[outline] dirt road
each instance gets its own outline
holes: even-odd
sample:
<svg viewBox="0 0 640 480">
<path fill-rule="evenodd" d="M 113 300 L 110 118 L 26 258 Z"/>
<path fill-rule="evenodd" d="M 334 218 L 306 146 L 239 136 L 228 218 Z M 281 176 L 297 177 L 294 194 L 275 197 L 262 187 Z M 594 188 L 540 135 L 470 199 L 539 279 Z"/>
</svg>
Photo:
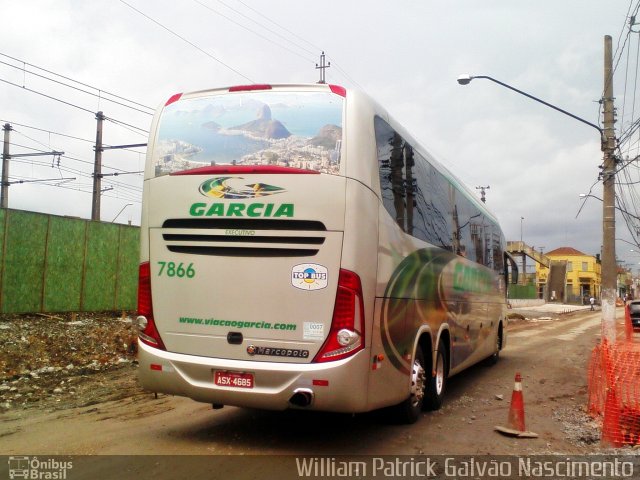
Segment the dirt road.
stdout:
<svg viewBox="0 0 640 480">
<path fill-rule="evenodd" d="M 128 364 L 88 379 L 84 390 L 101 392 L 105 401 L 95 397 L 85 405 L 62 408 L 59 401 L 28 409 L 15 408 L 4 412 L 0 426 L 0 453 L 7 455 L 147 454 L 336 455 L 506 454 L 547 453 L 575 454 L 600 452 L 597 424 L 583 413 L 586 402 L 586 364 L 600 331 L 599 312 L 582 312 L 569 315 L 554 316 L 554 320 L 535 322 L 513 322 L 509 329 L 508 346 L 494 367 L 478 366 L 450 379 L 445 406 L 439 411 L 425 413 L 417 423 L 411 426 L 390 424 L 378 413 L 351 416 L 298 411 L 269 412 L 228 407 L 217 411 L 187 399 L 162 395 L 157 398 L 139 389 L 135 382 L 135 365 Z M 527 428 L 539 434 L 538 439 L 516 440 L 494 433 L 493 426 L 505 424 L 516 371 L 522 373 Z M 78 391 L 84 382 L 78 381 Z"/>
</svg>

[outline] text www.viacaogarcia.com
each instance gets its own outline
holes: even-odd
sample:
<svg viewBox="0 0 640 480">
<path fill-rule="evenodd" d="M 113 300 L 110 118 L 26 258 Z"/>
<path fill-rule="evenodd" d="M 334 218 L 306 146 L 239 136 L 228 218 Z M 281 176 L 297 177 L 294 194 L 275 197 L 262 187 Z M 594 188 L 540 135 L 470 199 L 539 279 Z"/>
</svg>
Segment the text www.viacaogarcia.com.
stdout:
<svg viewBox="0 0 640 480">
<path fill-rule="evenodd" d="M 213 326 L 219 326 L 241 328 L 273 329 L 278 330 L 286 330 L 291 331 L 296 330 L 297 325 L 293 324 L 279 323 L 272 324 L 268 322 L 231 321 L 230 320 L 210 319 L 206 319 L 187 317 L 179 317 L 179 323 L 186 324 Z"/>
</svg>

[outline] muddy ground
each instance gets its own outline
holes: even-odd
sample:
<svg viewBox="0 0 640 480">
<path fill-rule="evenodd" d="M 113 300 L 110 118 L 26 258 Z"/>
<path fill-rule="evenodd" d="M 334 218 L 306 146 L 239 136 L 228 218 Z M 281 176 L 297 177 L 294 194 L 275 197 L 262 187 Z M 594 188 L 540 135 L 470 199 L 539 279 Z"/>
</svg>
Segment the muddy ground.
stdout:
<svg viewBox="0 0 640 480">
<path fill-rule="evenodd" d="M 106 401 L 129 397 L 142 392 L 135 380 L 137 336 L 132 324 L 132 316 L 125 312 L 120 314 L 108 313 L 77 313 L 46 315 L 5 315 L 0 318 L 0 407 L 0 413 L 18 409 L 63 409 L 86 406 Z"/>
<path fill-rule="evenodd" d="M 0 316 L 0 414 L 6 413 L 8 418 L 21 418 L 30 410 L 41 414 L 66 410 L 90 413 L 116 401 L 122 404 L 143 404 L 150 408 L 147 415 L 155 411 L 154 403 L 170 401 L 163 396 L 154 402 L 154 395 L 138 387 L 136 376 L 136 333 L 132 323 L 133 313 L 120 313 L 33 315 Z M 586 453 L 598 453 L 603 451 L 599 441 L 600 422 L 586 414 L 586 378 L 576 377 L 575 384 L 562 386 L 573 393 L 559 397 L 560 403 L 552 396 L 543 403 L 557 403 L 548 413 L 552 423 L 561 428 L 562 441 L 574 446 L 571 451 Z M 434 418 L 444 418 L 449 411 L 468 411 L 463 420 L 465 424 L 480 423 L 492 410 L 508 408 L 509 399 L 502 389 L 496 387 L 494 391 L 503 393 L 487 396 L 480 402 L 466 394 L 451 398 L 449 403 Z M 534 331 L 549 323 L 569 321 L 574 317 L 586 313 L 574 313 L 562 316 L 545 314 L 538 315 L 526 313 L 513 315 L 509 328 L 510 332 Z M 539 390 L 545 388 L 546 377 L 536 381 Z M 546 453 L 560 453 L 551 444 L 547 444 Z M 522 445 L 513 444 L 514 453 L 521 453 Z M 3 432 L 0 428 L 0 436 L 11 435 L 11 431 Z M 584 362 L 585 353 L 580 353 L 580 363 Z"/>
</svg>

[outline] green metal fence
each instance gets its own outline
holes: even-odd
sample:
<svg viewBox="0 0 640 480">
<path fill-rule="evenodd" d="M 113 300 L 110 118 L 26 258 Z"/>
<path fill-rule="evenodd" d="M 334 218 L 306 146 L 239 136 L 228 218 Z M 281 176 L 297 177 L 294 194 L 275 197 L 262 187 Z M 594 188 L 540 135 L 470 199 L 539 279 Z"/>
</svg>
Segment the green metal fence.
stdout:
<svg viewBox="0 0 640 480">
<path fill-rule="evenodd" d="M 90 221 L 9 209 L 0 209 L 0 313 L 84 311 L 127 310 L 136 308 L 138 264 L 139 260 L 139 227 Z"/>
<path fill-rule="evenodd" d="M 509 298 L 512 299 L 537 299 L 538 297 L 537 287 L 534 285 L 514 285 L 512 284 L 508 286 Z"/>
</svg>

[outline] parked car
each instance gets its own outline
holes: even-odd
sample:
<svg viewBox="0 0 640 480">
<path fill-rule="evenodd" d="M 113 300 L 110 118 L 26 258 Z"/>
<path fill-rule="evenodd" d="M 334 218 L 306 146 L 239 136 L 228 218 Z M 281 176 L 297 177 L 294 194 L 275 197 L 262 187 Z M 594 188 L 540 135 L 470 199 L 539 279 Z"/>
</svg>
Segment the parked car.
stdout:
<svg viewBox="0 0 640 480">
<path fill-rule="evenodd" d="M 640 330 L 640 300 L 634 300 L 629 302 L 628 307 L 629 307 L 632 326 L 634 330 Z"/>
</svg>

